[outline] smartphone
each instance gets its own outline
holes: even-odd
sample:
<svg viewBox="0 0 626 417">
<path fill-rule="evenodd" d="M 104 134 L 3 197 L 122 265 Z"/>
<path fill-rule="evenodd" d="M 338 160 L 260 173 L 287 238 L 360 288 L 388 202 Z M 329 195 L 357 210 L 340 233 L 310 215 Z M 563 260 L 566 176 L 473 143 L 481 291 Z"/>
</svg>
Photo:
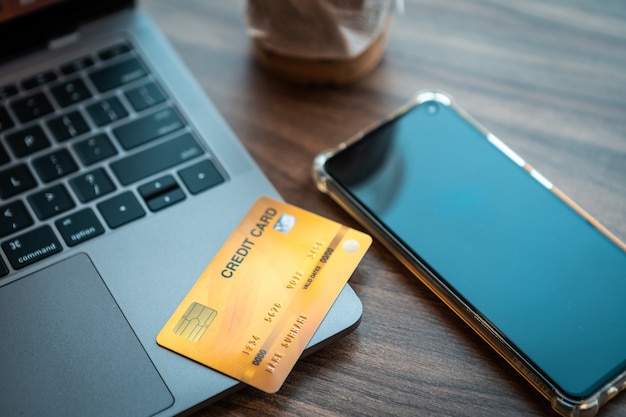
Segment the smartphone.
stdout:
<svg viewBox="0 0 626 417">
<path fill-rule="evenodd" d="M 563 416 L 593 416 L 601 406 L 626 387 L 626 309 L 623 301 L 626 290 L 626 246 L 511 149 L 455 104 L 450 96 L 438 91 L 419 92 L 405 106 L 336 147 L 318 155 L 312 165 L 317 187 L 343 207 L 451 308 L 551 402 L 552 407 Z"/>
</svg>

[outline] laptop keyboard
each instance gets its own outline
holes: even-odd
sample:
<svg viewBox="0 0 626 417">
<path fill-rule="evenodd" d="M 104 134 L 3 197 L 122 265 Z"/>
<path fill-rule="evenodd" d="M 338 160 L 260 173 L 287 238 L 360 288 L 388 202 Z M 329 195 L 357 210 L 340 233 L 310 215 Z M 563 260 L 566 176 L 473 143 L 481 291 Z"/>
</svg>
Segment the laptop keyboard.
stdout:
<svg viewBox="0 0 626 417">
<path fill-rule="evenodd" d="M 170 207 L 224 182 L 225 178 L 212 157 L 202 146 L 172 101 L 129 42 L 124 40 L 14 83 L 0 86 L 0 246 L 5 257 L 0 257 L 0 276 L 8 275 L 11 269 L 18 270 L 115 229 L 147 217 L 151 213 Z"/>
</svg>

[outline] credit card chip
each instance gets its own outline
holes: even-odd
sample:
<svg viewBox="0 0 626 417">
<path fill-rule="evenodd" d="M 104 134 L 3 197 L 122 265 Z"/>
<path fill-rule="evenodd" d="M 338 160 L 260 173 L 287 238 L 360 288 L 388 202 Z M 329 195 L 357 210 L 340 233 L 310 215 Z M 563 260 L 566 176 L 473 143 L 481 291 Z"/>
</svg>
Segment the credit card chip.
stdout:
<svg viewBox="0 0 626 417">
<path fill-rule="evenodd" d="M 200 339 L 216 316 L 217 316 L 217 311 L 201 304 L 196 302 L 193 302 L 181 318 L 173 329 L 174 333 L 184 337 L 191 341 L 196 342 Z"/>
</svg>

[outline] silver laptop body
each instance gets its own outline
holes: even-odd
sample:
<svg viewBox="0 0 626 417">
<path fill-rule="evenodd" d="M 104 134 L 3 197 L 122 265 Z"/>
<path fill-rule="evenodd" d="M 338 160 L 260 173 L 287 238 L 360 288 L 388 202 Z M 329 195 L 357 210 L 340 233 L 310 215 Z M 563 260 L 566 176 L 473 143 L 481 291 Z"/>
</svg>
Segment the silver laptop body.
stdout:
<svg viewBox="0 0 626 417">
<path fill-rule="evenodd" d="M 155 336 L 255 200 L 262 195 L 281 198 L 252 160 L 162 34 L 144 14 L 125 1 L 100 2 L 98 7 L 87 1 L 69 0 L 42 6 L 40 32 L 46 20 L 84 18 L 78 11 L 109 7 L 104 17 L 89 16 L 91 20 L 55 37 L 26 55 L 12 46 L 0 50 L 0 234 L 0 416 L 25 415 L 120 415 L 129 416 L 172 415 L 193 411 L 242 387 L 241 383 L 156 345 Z M 305 351 L 309 353 L 356 328 L 363 308 L 351 288 L 346 286 Z M 8 45 L 11 22 L 0 8 L 0 44 Z"/>
</svg>

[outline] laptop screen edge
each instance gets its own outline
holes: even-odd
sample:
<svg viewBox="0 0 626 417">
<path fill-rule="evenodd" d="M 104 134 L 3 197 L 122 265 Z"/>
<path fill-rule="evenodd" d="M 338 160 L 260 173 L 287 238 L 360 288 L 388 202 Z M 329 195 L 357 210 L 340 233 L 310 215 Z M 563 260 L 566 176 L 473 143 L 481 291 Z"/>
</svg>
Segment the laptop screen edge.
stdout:
<svg viewBox="0 0 626 417">
<path fill-rule="evenodd" d="M 81 24 L 126 8 L 132 8 L 135 4 L 135 0 L 112 0 L 104 1 L 76 0 L 63 0 L 37 9 L 0 23 L 0 39 L 10 39 L 10 42 L 0 42 L 0 63 L 18 56 L 46 46 L 50 40 L 57 38 L 74 31 Z"/>
</svg>

